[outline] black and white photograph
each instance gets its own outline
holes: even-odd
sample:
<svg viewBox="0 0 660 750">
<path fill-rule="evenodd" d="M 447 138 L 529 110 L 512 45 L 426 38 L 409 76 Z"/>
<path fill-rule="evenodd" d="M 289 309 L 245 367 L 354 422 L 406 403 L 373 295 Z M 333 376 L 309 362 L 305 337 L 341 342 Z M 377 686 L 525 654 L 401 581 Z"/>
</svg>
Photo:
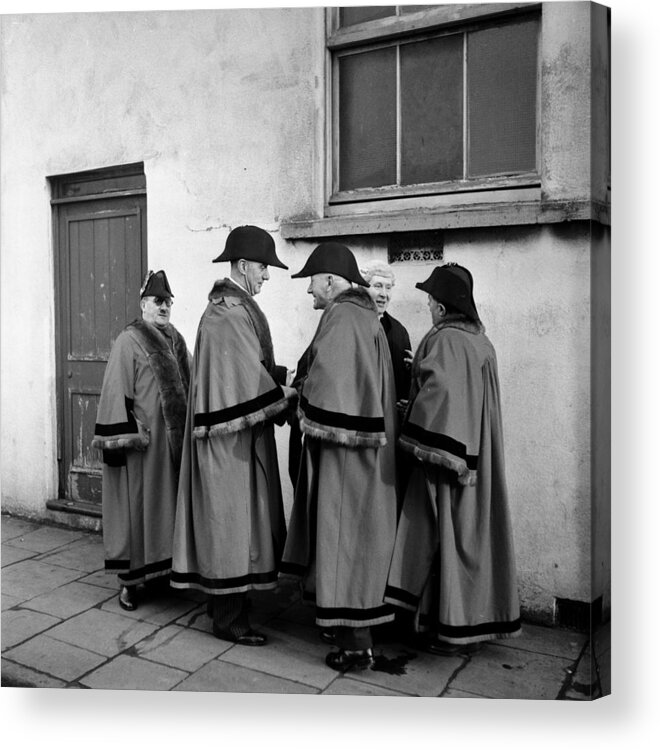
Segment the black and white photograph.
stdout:
<svg viewBox="0 0 660 750">
<path fill-rule="evenodd" d="M 615 16 L 607 3 L 551 2 L 378 5 L 295 5 L 14 10 L 0 14 L 2 401 L 2 687 L 6 690 L 179 693 L 290 696 L 397 707 L 425 698 L 464 712 L 486 700 L 579 703 L 607 700 L 612 688 L 611 335 L 612 44 Z"/>
</svg>

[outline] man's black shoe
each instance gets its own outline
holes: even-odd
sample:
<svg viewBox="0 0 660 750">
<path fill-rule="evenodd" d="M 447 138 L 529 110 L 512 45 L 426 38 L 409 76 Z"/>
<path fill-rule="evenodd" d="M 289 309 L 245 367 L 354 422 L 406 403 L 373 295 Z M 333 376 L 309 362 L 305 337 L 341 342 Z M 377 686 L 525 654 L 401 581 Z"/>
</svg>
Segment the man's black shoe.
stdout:
<svg viewBox="0 0 660 750">
<path fill-rule="evenodd" d="M 337 671 L 344 673 L 354 670 L 362 670 L 372 666 L 375 662 L 371 649 L 366 650 L 352 651 L 341 650 L 337 652 L 331 652 L 326 657 L 326 665 Z"/>
<path fill-rule="evenodd" d="M 119 604 L 121 608 L 127 611 L 133 611 L 137 609 L 136 596 L 136 586 L 122 586 L 119 593 Z"/>
<path fill-rule="evenodd" d="M 264 646 L 267 642 L 267 638 L 266 636 L 251 629 L 244 634 L 239 636 L 235 636 L 228 632 L 214 626 L 213 631 L 214 636 L 217 638 L 235 643 L 239 645 L 252 646 Z"/>
</svg>

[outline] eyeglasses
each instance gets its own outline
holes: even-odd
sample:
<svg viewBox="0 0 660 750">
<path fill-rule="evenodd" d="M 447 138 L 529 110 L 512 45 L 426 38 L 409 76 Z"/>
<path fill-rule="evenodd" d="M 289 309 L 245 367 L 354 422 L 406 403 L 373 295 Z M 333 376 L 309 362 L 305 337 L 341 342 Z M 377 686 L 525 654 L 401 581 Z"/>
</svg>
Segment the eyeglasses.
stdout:
<svg viewBox="0 0 660 750">
<path fill-rule="evenodd" d="M 173 298 L 156 297 L 152 297 L 153 301 L 156 306 L 160 307 L 164 303 L 169 309 L 173 304 Z"/>
</svg>

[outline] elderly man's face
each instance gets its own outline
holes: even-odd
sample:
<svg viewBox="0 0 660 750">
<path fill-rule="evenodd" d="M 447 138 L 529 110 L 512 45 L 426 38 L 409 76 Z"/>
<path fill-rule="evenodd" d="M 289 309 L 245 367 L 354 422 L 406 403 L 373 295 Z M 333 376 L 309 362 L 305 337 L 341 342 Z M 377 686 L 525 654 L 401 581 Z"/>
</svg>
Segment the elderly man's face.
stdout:
<svg viewBox="0 0 660 750">
<path fill-rule="evenodd" d="M 379 317 L 385 312 L 389 304 L 391 298 L 393 285 L 392 279 L 378 275 L 373 275 L 370 285 L 367 291 L 377 306 Z"/>
<path fill-rule="evenodd" d="M 328 304 L 331 300 L 332 287 L 331 278 L 328 274 L 316 274 L 311 276 L 309 286 L 306 292 L 313 296 L 313 309 L 325 309 Z"/>
<path fill-rule="evenodd" d="M 171 306 L 174 302 L 171 298 L 148 296 L 144 296 L 141 301 L 142 316 L 145 321 L 158 327 L 164 327 L 169 323 L 171 311 Z"/>
<path fill-rule="evenodd" d="M 244 277 L 246 281 L 246 288 L 253 296 L 259 293 L 264 282 L 270 279 L 270 277 L 267 265 L 256 261 L 245 261 L 243 268 Z"/>
</svg>

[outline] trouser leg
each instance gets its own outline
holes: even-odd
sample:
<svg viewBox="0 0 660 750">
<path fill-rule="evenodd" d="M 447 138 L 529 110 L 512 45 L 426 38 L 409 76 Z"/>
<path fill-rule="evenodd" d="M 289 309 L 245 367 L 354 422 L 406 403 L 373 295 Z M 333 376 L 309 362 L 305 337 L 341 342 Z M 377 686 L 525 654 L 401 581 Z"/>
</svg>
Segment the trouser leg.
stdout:
<svg viewBox="0 0 660 750">
<path fill-rule="evenodd" d="M 210 598 L 214 629 L 230 634 L 234 639 L 244 635 L 250 630 L 248 615 L 248 600 L 246 591 L 230 594 L 216 595 Z"/>
<path fill-rule="evenodd" d="M 373 644 L 370 627 L 354 627 L 338 626 L 334 628 L 336 645 L 341 649 L 350 651 L 365 650 L 371 648 Z"/>
</svg>

